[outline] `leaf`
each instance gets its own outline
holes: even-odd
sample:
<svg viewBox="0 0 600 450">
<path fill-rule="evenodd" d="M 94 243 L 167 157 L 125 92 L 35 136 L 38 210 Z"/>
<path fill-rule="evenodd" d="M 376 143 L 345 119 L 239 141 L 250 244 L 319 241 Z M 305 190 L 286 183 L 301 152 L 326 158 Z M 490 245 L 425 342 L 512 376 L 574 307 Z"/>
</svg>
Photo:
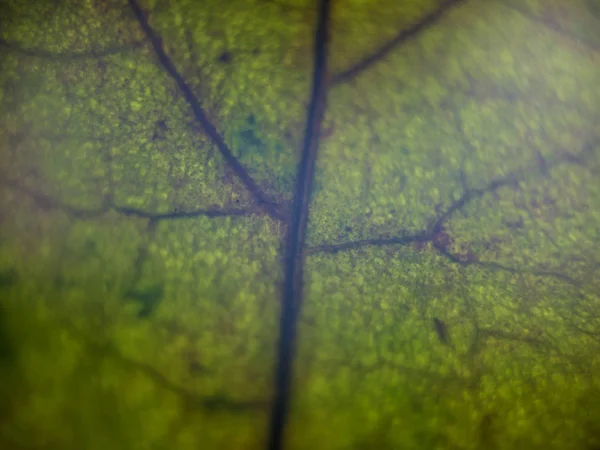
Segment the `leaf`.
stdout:
<svg viewBox="0 0 600 450">
<path fill-rule="evenodd" d="M 599 24 L 594 2 L 583 0 L 478 1 L 474 0 L 328 1 L 324 0 L 88 1 L 3 2 L 0 29 L 0 369 L 1 403 L 0 448 L 121 449 L 430 449 L 583 448 L 594 443 L 600 364 L 600 132 Z"/>
</svg>

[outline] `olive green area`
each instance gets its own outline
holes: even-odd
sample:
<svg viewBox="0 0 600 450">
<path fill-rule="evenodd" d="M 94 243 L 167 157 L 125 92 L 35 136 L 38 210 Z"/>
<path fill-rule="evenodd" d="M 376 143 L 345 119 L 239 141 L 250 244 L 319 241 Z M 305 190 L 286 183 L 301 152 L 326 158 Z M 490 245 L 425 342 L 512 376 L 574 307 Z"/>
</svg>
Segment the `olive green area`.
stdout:
<svg viewBox="0 0 600 450">
<path fill-rule="evenodd" d="M 334 3 L 329 61 L 331 79 L 312 195 L 304 272 L 306 277 L 285 449 L 546 450 L 594 450 L 600 447 L 600 6 L 594 0 L 388 1 L 353 0 Z M 139 1 L 164 53 L 195 97 L 182 93 L 125 0 L 13 1 L 0 7 L 0 448 L 27 450 L 264 449 L 272 401 L 286 222 L 262 209 L 243 179 L 245 173 L 285 212 L 291 202 L 310 94 L 316 9 L 313 0 Z M 409 38 L 387 47 L 403 30 L 411 30 L 440 7 L 444 12 Z M 194 115 L 195 101 L 219 134 L 221 145 Z M 244 173 L 227 162 L 221 143 L 236 157 Z"/>
</svg>

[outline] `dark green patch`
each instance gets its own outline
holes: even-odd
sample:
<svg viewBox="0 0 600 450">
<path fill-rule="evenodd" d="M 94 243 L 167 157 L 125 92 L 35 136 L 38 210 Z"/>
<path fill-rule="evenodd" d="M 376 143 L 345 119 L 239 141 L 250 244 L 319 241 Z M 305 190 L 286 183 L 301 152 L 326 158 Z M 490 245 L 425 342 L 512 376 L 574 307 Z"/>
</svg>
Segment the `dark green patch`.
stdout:
<svg viewBox="0 0 600 450">
<path fill-rule="evenodd" d="M 152 136 L 152 140 L 154 141 L 159 140 L 165 140 L 166 138 L 167 133 L 169 129 L 165 121 L 166 120 L 158 120 L 155 124 L 154 131 Z"/>
<path fill-rule="evenodd" d="M 68 278 L 64 275 L 59 273 L 53 277 L 53 281 L 52 284 L 54 288 L 54 289 L 59 290 L 68 289 L 73 287 L 77 285 L 77 283 L 72 280 Z"/>
<path fill-rule="evenodd" d="M 591 14 L 600 19 L 600 0 L 588 0 L 587 3 L 588 8 Z"/>
<path fill-rule="evenodd" d="M 7 322 L 8 324 L 7 315 L 5 310 L 0 304 L 0 366 L 3 366 L 15 360 L 15 356 L 14 346 L 9 333 L 7 329 Z"/>
<path fill-rule="evenodd" d="M 254 130 L 250 129 L 247 129 L 240 132 L 239 135 L 242 139 L 244 145 L 255 147 L 261 147 L 265 145 L 260 138 L 259 139 Z"/>
<path fill-rule="evenodd" d="M 85 252 L 88 254 L 93 255 L 97 255 L 98 253 L 98 246 L 97 242 L 92 239 L 87 239 L 84 245 Z"/>
<path fill-rule="evenodd" d="M 162 299 L 164 294 L 164 288 L 162 284 L 157 284 L 144 289 L 133 288 L 126 293 L 126 298 L 140 303 L 141 307 L 138 313 L 138 318 L 145 318 L 152 314 Z"/>
<path fill-rule="evenodd" d="M 218 60 L 219 62 L 227 64 L 232 62 L 233 58 L 233 54 L 230 52 L 226 51 L 222 53 L 221 54 L 218 58 Z"/>
<path fill-rule="evenodd" d="M 0 289 L 8 288 L 14 285 L 18 280 L 18 274 L 15 268 L 8 268 L 0 271 Z"/>
</svg>

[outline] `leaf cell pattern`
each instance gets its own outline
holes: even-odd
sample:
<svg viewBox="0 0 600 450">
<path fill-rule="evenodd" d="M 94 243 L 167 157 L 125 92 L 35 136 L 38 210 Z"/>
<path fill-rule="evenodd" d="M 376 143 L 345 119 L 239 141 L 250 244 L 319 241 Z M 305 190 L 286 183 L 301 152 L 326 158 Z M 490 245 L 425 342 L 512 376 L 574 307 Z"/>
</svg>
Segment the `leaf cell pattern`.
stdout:
<svg viewBox="0 0 600 450">
<path fill-rule="evenodd" d="M 600 4 L 592 0 L 411 0 L 375 2 L 362 0 L 206 0 L 3 1 L 0 12 L 0 447 L 14 449 L 416 449 L 594 449 L 600 446 L 600 83 Z"/>
</svg>

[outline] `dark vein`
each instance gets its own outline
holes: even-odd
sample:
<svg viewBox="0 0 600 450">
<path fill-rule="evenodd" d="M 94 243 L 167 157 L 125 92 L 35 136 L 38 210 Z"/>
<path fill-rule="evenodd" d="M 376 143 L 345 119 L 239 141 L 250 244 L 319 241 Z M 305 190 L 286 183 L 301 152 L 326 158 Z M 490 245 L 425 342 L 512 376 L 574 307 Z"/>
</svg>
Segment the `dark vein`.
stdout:
<svg viewBox="0 0 600 450">
<path fill-rule="evenodd" d="M 525 7 L 503 1 L 496 0 L 496 2 L 504 7 L 517 13 L 531 21 L 542 25 L 555 33 L 581 44 L 593 51 L 597 53 L 600 49 L 600 46 L 583 38 L 578 36 L 562 27 L 553 17 L 543 17 L 534 13 L 534 12 Z"/>
<path fill-rule="evenodd" d="M 425 233 L 408 236 L 387 238 L 377 238 L 354 241 L 350 241 L 338 244 L 325 244 L 307 248 L 304 254 L 309 255 L 317 253 L 336 253 L 340 251 L 349 250 L 361 247 L 368 246 L 404 245 L 416 242 L 428 242 L 432 240 L 432 235 L 429 233 Z"/>
<path fill-rule="evenodd" d="M 191 109 L 196 119 L 213 142 L 229 166 L 262 208 L 273 218 L 279 220 L 285 220 L 286 216 L 272 198 L 263 192 L 245 168 L 236 158 L 205 113 L 201 106 L 199 101 L 176 68 L 173 62 L 166 54 L 162 43 L 162 39 L 151 27 L 144 13 L 135 0 L 129 0 L 129 4 L 143 32 L 151 44 L 158 60 L 164 69 L 174 81 Z"/>
<path fill-rule="evenodd" d="M 57 200 L 46 194 L 36 191 L 13 180 L 5 179 L 2 183 L 16 191 L 26 195 L 43 211 L 54 210 L 59 210 L 69 215 L 79 219 L 89 219 L 101 216 L 107 212 L 107 208 L 89 209 L 84 209 L 75 207 Z"/>
<path fill-rule="evenodd" d="M 200 408 L 213 412 L 221 411 L 234 412 L 238 413 L 248 411 L 254 411 L 267 408 L 268 404 L 267 400 L 240 400 L 232 398 L 223 394 L 207 395 L 201 395 L 188 390 L 174 382 L 150 365 L 130 359 L 123 355 L 114 345 L 108 342 L 99 342 L 91 338 L 77 327 L 65 320 L 60 320 L 61 325 L 71 334 L 82 341 L 95 353 L 119 362 L 123 367 L 143 373 L 157 385 L 184 398 L 191 405 L 195 405 Z"/>
<path fill-rule="evenodd" d="M 321 253 L 335 253 L 367 246 L 408 245 L 417 242 L 432 242 L 434 248 L 442 255 L 454 263 L 464 266 L 474 265 L 493 270 L 500 270 L 515 274 L 520 273 L 527 273 L 537 276 L 554 278 L 575 286 L 579 286 L 580 282 L 566 274 L 554 271 L 532 270 L 511 267 L 492 261 L 466 260 L 462 257 L 449 251 L 446 247 L 435 240 L 435 235 L 442 230 L 445 223 L 457 212 L 462 209 L 473 200 L 504 187 L 517 185 L 519 181 L 523 180 L 528 172 L 536 171 L 547 177 L 550 170 L 562 164 L 571 164 L 585 167 L 586 157 L 593 153 L 593 147 L 584 144 L 583 150 L 575 154 L 566 152 L 561 153 L 554 161 L 548 161 L 544 168 L 539 168 L 536 162 L 503 177 L 489 182 L 485 187 L 477 189 L 467 189 L 465 193 L 442 213 L 433 224 L 430 229 L 413 235 L 388 238 L 376 238 L 345 242 L 338 244 L 325 244 L 309 248 L 305 251 L 306 255 Z"/>
<path fill-rule="evenodd" d="M 466 260 L 457 255 L 450 252 L 441 245 L 434 243 L 433 246 L 440 254 L 448 259 L 452 262 L 464 266 L 469 266 L 473 265 L 492 270 L 498 270 L 514 274 L 521 274 L 526 273 L 534 276 L 554 278 L 575 286 L 579 286 L 580 282 L 569 276 L 560 272 L 531 270 L 524 268 L 517 268 L 505 265 L 492 261 Z"/>
<path fill-rule="evenodd" d="M 102 208 L 92 209 L 87 209 L 79 208 L 57 200 L 46 194 L 38 192 L 11 179 L 6 179 L 1 183 L 14 190 L 28 196 L 41 210 L 57 210 L 78 219 L 92 219 L 103 215 L 112 210 L 121 215 L 149 219 L 154 221 L 171 220 L 202 217 L 237 217 L 255 215 L 259 213 L 259 210 L 237 208 L 225 209 L 212 208 L 187 211 L 172 211 L 162 213 L 142 210 L 137 208 L 114 205 L 109 197 Z"/>
<path fill-rule="evenodd" d="M 325 244 L 309 248 L 304 252 L 308 255 L 318 253 L 336 253 L 340 251 L 349 250 L 361 247 L 368 246 L 405 245 L 411 244 L 417 242 L 432 242 L 435 234 L 440 231 L 444 224 L 452 215 L 465 206 L 472 200 L 482 196 L 487 193 L 492 192 L 504 186 L 513 185 L 518 179 L 517 175 L 513 174 L 501 179 L 494 180 L 485 187 L 480 189 L 471 189 L 466 191 L 460 198 L 450 205 L 446 211 L 436 220 L 430 230 L 407 236 L 400 236 L 388 238 L 376 238 L 345 242 L 338 244 Z"/>
<path fill-rule="evenodd" d="M 536 172 L 547 178 L 551 170 L 563 164 L 570 164 L 585 167 L 586 159 L 593 151 L 592 146 L 584 145 L 582 150 L 575 154 L 567 152 L 561 152 L 553 161 L 545 161 L 543 167 L 536 161 L 501 178 L 491 181 L 484 188 L 476 189 L 469 189 L 441 215 L 435 223 L 432 230 L 435 233 L 440 231 L 445 222 L 447 222 L 453 214 L 465 207 L 471 200 L 481 197 L 487 193 L 494 192 L 500 188 L 508 186 L 517 186 L 519 182 L 525 179 L 527 174 L 531 172 Z"/>
<path fill-rule="evenodd" d="M 133 216 L 143 218 L 148 218 L 154 220 L 162 220 L 181 219 L 201 217 L 225 217 L 246 216 L 258 213 L 258 211 L 237 208 L 225 209 L 205 209 L 189 211 L 176 211 L 161 213 L 145 211 L 137 208 L 123 207 L 116 206 L 112 209 L 119 213 L 128 216 Z"/>
<path fill-rule="evenodd" d="M 400 45 L 413 38 L 423 31 L 433 26 L 449 12 L 454 7 L 466 1 L 464 0 L 445 0 L 439 5 L 437 9 L 421 18 L 420 21 L 408 28 L 401 31 L 393 38 L 384 44 L 373 53 L 344 71 L 332 77 L 331 84 L 334 85 L 350 81 L 363 72 L 383 59 L 393 50 Z"/>
<path fill-rule="evenodd" d="M 514 173 L 503 178 L 491 181 L 486 187 L 479 189 L 469 189 L 444 212 L 433 225 L 433 233 L 439 232 L 444 224 L 452 215 L 466 206 L 471 201 L 484 195 L 495 191 L 502 187 L 509 186 L 515 186 L 521 178 L 518 173 Z M 526 168 L 522 171 L 525 172 Z"/>
<path fill-rule="evenodd" d="M 326 106 L 327 84 L 327 59 L 329 24 L 331 0 L 318 0 L 318 20 L 315 34 L 312 90 L 307 113 L 306 126 L 301 159 L 298 166 L 291 221 L 287 231 L 285 247 L 284 274 L 276 371 L 275 376 L 275 389 L 273 405 L 271 413 L 267 449 L 272 450 L 281 450 L 283 446 L 283 436 L 288 414 L 291 395 L 292 365 L 295 355 L 297 319 L 303 294 L 304 242 L 308 222 L 310 197 L 313 182 L 323 118 Z"/>
<path fill-rule="evenodd" d="M 0 39 L 0 48 L 21 55 L 46 59 L 51 59 L 59 61 L 68 62 L 81 61 L 81 60 L 102 58 L 132 50 L 141 46 L 142 42 L 135 42 L 129 45 L 109 47 L 103 49 L 72 52 L 55 52 L 37 48 L 27 48 L 16 42 Z"/>
</svg>

